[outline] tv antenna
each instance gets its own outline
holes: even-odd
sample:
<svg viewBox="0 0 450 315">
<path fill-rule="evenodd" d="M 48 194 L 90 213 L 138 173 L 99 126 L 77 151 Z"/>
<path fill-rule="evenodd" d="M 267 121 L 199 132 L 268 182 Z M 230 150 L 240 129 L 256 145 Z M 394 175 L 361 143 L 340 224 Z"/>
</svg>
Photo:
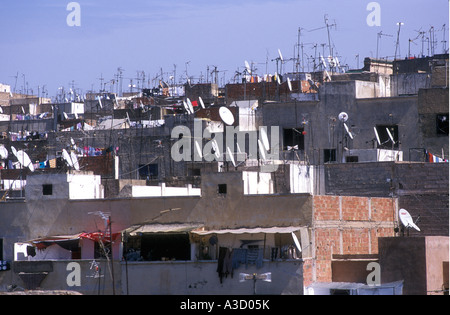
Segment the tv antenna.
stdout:
<svg viewBox="0 0 450 315">
<path fill-rule="evenodd" d="M 397 38 L 395 51 L 394 60 L 397 60 L 397 51 L 401 56 L 400 49 L 400 37 L 401 27 L 405 24 L 402 22 L 398 22 L 397 25 L 398 27 Z"/>
<path fill-rule="evenodd" d="M 393 35 L 384 34 L 381 30 L 377 35 L 377 46 L 376 57 L 377 61 L 379 59 L 379 55 L 380 43 L 382 36 L 391 37 L 393 37 Z"/>
<path fill-rule="evenodd" d="M 256 295 L 256 283 L 259 279 L 260 280 L 267 282 L 272 282 L 271 274 L 269 271 L 268 273 L 260 274 L 255 273 L 251 274 L 241 273 L 239 275 L 239 282 L 243 282 L 251 280 L 253 281 L 253 294 Z"/>
</svg>

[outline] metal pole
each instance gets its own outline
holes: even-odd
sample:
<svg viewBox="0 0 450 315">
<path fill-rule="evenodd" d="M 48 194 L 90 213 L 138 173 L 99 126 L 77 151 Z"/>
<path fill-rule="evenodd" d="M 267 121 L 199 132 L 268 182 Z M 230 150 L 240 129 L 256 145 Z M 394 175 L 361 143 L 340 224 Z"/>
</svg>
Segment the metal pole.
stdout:
<svg viewBox="0 0 450 315">
<path fill-rule="evenodd" d="M 115 286 L 114 269 L 113 252 L 113 244 L 112 229 L 112 225 L 111 218 L 109 215 L 109 224 L 110 238 L 110 242 L 111 250 L 110 248 L 111 258 L 111 263 L 112 281 L 113 295 L 115 295 Z"/>
</svg>

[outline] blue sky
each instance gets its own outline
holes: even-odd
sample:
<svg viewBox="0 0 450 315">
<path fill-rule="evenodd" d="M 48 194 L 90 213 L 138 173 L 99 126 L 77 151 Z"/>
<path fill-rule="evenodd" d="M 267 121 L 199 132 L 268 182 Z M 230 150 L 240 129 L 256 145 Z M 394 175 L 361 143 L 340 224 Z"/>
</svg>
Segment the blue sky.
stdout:
<svg viewBox="0 0 450 315">
<path fill-rule="evenodd" d="M 0 15 L 0 26 L 2 37 L 0 49 L 0 82 L 9 84 L 18 91 L 27 86 L 36 93 L 44 84 L 49 96 L 54 96 L 61 85 L 68 88 L 72 80 L 77 88 L 85 92 L 92 88 L 99 90 L 101 75 L 107 81 L 113 79 L 119 67 L 123 68 L 123 90 L 127 90 L 130 79 L 136 79 L 138 71 L 145 72 L 147 82 L 162 71 L 166 79 L 173 73 L 176 64 L 178 82 L 186 76 L 186 71 L 197 81 L 202 74 L 205 81 L 207 68 L 217 66 L 222 83 L 230 81 L 237 70 L 243 71 L 245 59 L 255 64 L 258 74 L 273 73 L 277 70 L 274 60 L 280 48 L 286 60 L 293 57 L 299 28 L 303 28 L 301 40 L 304 44 L 305 71 L 308 65 L 306 57 L 329 51 L 324 16 L 328 18 L 329 24 L 335 24 L 330 33 L 334 52 L 340 57 L 341 64 L 348 64 L 350 68 L 357 68 L 358 58 L 360 68 L 365 57 L 375 57 L 377 52 L 377 35 L 380 31 L 393 37 L 383 36 L 379 42 L 379 56 L 394 56 L 398 28 L 396 22 L 403 22 L 400 39 L 400 53 L 403 58 L 408 54 L 408 40 L 418 37 L 418 31 L 425 31 L 428 37 L 430 28 L 435 27 L 436 53 L 441 53 L 443 48 L 443 25 L 446 24 L 446 35 L 448 39 L 449 9 L 448 0 L 421 1 L 417 0 L 379 0 L 381 11 L 381 26 L 369 26 L 366 21 L 368 15 L 367 6 L 371 0 L 283 0 L 279 1 L 265 0 L 202 0 L 198 1 L 182 0 L 167 1 L 137 0 L 122 1 L 114 0 L 79 0 L 81 11 L 81 27 L 69 27 L 66 22 L 68 0 L 2 0 Z M 411 54 L 418 55 L 423 47 L 420 37 L 411 45 Z M 293 62 L 287 61 L 283 68 L 292 72 Z"/>
</svg>

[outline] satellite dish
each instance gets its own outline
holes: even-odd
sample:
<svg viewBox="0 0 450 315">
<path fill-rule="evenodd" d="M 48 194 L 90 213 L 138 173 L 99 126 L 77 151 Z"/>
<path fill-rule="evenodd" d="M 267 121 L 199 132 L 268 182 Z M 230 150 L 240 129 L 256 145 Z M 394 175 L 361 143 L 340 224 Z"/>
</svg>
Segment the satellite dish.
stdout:
<svg viewBox="0 0 450 315">
<path fill-rule="evenodd" d="M 279 57 L 281 61 L 284 61 L 284 59 L 280 49 L 278 49 L 278 51 Z"/>
<path fill-rule="evenodd" d="M 408 211 L 404 209 L 400 209 L 399 212 L 399 217 L 403 225 L 407 228 L 413 228 L 420 232 L 421 231 L 419 227 L 414 223 L 412 217 Z"/>
<path fill-rule="evenodd" d="M 196 139 L 195 144 L 197 152 L 197 153 L 201 159 L 202 157 L 203 159 L 203 156 L 201 148 L 197 140 Z"/>
<path fill-rule="evenodd" d="M 183 100 L 183 105 L 185 109 L 188 114 L 191 114 L 190 109 L 186 102 L 186 101 Z"/>
<path fill-rule="evenodd" d="M 191 114 L 194 114 L 194 109 L 192 103 L 188 97 L 187 99 L 187 103 L 189 110 Z"/>
<path fill-rule="evenodd" d="M 248 62 L 249 61 L 245 61 L 245 65 L 247 72 L 247 73 L 251 75 L 252 73 L 251 68 Z"/>
<path fill-rule="evenodd" d="M 234 166 L 235 167 L 236 167 L 236 163 L 232 152 L 230 148 L 231 147 L 227 147 L 227 152 L 230 159 L 230 160 Z"/>
<path fill-rule="evenodd" d="M 12 145 L 11 150 L 14 156 L 15 155 L 17 158 L 17 149 L 16 151 L 15 146 L 14 148 Z"/>
<path fill-rule="evenodd" d="M 387 134 L 388 132 L 389 137 L 393 143 L 394 145 L 396 143 L 393 137 L 393 136 L 389 130 L 389 128 L 386 128 Z"/>
<path fill-rule="evenodd" d="M 267 160 L 266 153 L 264 150 L 264 146 L 261 141 L 262 140 L 258 140 L 259 148 L 259 150 L 261 157 L 262 160 L 265 161 Z"/>
<path fill-rule="evenodd" d="M 27 167 L 29 168 L 31 172 L 33 172 L 35 171 L 34 166 L 31 161 L 28 155 L 23 150 L 19 150 L 15 154 L 19 162 L 23 167 Z"/>
<path fill-rule="evenodd" d="M 0 113 L 3 114 L 3 110 L 1 106 L 0 107 Z"/>
<path fill-rule="evenodd" d="M 340 121 L 345 123 L 346 122 L 347 122 L 349 117 L 347 113 L 343 112 L 339 114 L 339 119 Z"/>
<path fill-rule="evenodd" d="M 261 128 L 260 130 L 260 134 L 262 143 L 263 144 L 266 151 L 268 151 L 270 150 L 270 146 L 268 137 L 265 128 Z"/>
<path fill-rule="evenodd" d="M 74 165 L 72 160 L 70 156 L 66 150 L 64 148 L 62 151 L 62 156 L 63 158 L 70 167 L 73 167 Z"/>
<path fill-rule="evenodd" d="M 374 129 L 374 130 L 378 144 L 381 146 L 381 141 L 377 130 L 375 126 Z"/>
<path fill-rule="evenodd" d="M 69 119 L 67 113 L 63 112 L 64 117 L 67 121 Z"/>
<path fill-rule="evenodd" d="M 205 109 L 205 105 L 201 97 L 199 97 L 199 101 L 202 108 Z"/>
<path fill-rule="evenodd" d="M 235 121 L 234 117 L 232 113 L 229 109 L 225 107 L 221 107 L 219 110 L 219 114 L 222 120 L 228 125 L 233 125 Z"/>
<path fill-rule="evenodd" d="M 8 155 L 8 150 L 2 145 L 0 145 L 0 155 L 1 159 L 7 159 L 9 154 Z"/>
<path fill-rule="evenodd" d="M 99 95 L 98 100 L 100 108 L 104 108 L 103 107 L 100 96 Z"/>
<path fill-rule="evenodd" d="M 73 164 L 74 169 L 78 171 L 79 169 L 79 164 L 78 159 L 75 153 L 71 151 L 70 158 L 72 162 L 72 166 Z"/>
<path fill-rule="evenodd" d="M 291 234 L 291 235 L 297 248 L 299 252 L 302 252 L 301 246 L 299 241 L 297 237 L 293 231 Z"/>
<path fill-rule="evenodd" d="M 127 120 L 127 121 L 131 128 L 131 122 L 128 112 L 126 112 Z"/>
<path fill-rule="evenodd" d="M 217 159 L 220 159 L 221 156 L 219 148 L 216 140 L 214 140 L 216 139 L 212 140 L 212 147 L 214 151 L 214 153 Z"/>
<path fill-rule="evenodd" d="M 288 87 L 291 93 L 293 91 L 292 84 L 290 78 L 287 78 L 288 86 Z"/>
<path fill-rule="evenodd" d="M 354 138 L 348 127 L 346 123 L 344 123 L 344 127 L 345 127 L 347 133 L 352 140 L 354 139 Z"/>
</svg>

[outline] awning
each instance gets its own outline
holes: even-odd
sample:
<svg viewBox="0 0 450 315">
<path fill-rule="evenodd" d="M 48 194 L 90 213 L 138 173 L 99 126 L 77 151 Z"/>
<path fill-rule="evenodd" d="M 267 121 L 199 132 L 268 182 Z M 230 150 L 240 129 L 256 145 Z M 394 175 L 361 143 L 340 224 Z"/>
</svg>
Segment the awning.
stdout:
<svg viewBox="0 0 450 315">
<path fill-rule="evenodd" d="M 122 231 L 122 232 L 127 234 L 131 236 L 134 236 L 145 233 L 187 233 L 200 228 L 204 226 L 201 224 L 144 224 L 142 225 L 135 225 L 128 228 Z"/>
<path fill-rule="evenodd" d="M 230 229 L 226 229 L 214 230 L 204 231 L 200 230 L 192 231 L 192 233 L 200 235 L 221 234 L 256 234 L 260 233 L 271 234 L 291 234 L 289 233 L 300 231 L 302 227 L 271 227 L 267 228 L 250 228 Z"/>
<path fill-rule="evenodd" d="M 56 244 L 67 250 L 73 250 L 79 246 L 79 239 L 88 239 L 98 243 L 101 240 L 105 242 L 110 242 L 110 233 L 96 232 L 93 233 L 81 233 L 72 235 L 52 236 L 45 237 L 32 240 L 25 242 L 31 244 L 39 249 L 43 249 L 49 246 Z M 113 233 L 113 241 L 120 239 L 121 233 Z"/>
</svg>

